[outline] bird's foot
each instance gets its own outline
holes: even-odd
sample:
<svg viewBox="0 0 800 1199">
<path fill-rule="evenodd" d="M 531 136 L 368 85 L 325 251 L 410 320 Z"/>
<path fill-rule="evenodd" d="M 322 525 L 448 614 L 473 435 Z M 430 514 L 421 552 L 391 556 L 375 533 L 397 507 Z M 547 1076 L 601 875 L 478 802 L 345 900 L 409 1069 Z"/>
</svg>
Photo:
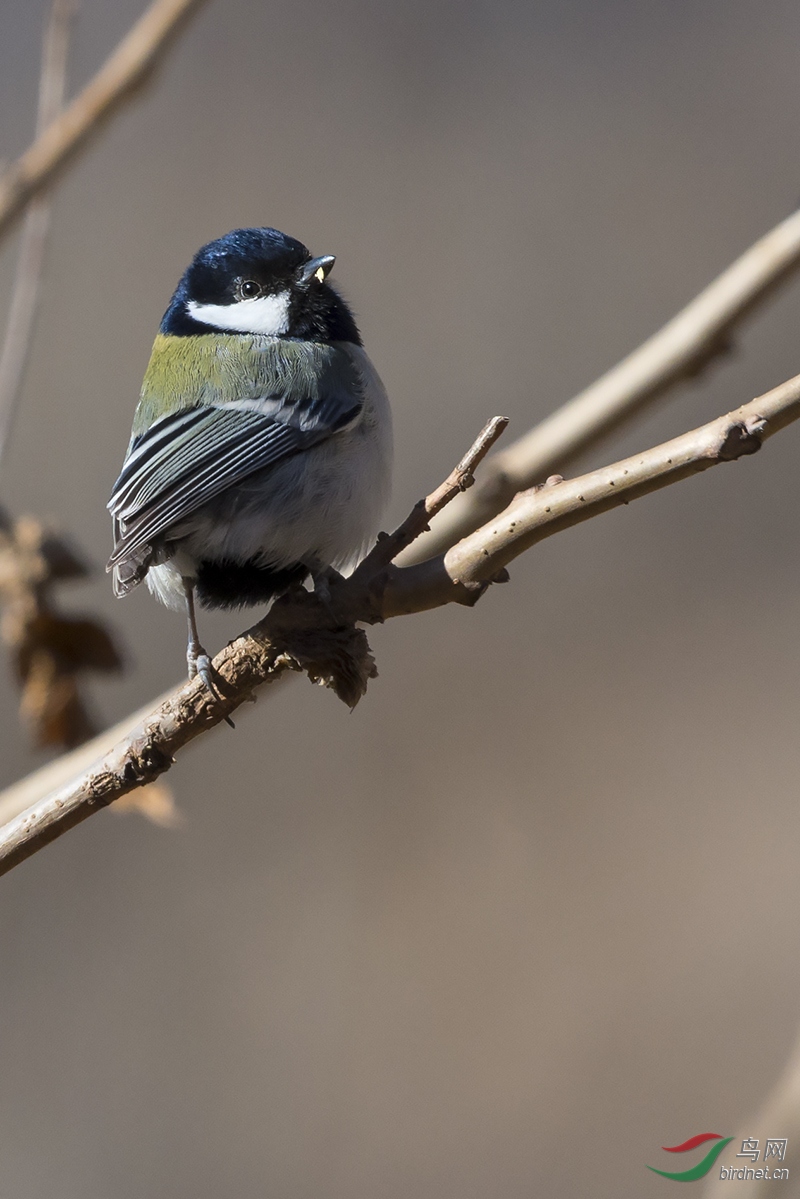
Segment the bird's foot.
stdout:
<svg viewBox="0 0 800 1199">
<path fill-rule="evenodd" d="M 190 646 L 187 652 L 188 677 L 191 680 L 199 676 L 212 696 L 219 702 L 223 702 L 223 697 L 219 690 L 215 680 L 215 673 L 210 656 L 201 646 Z M 232 728 L 236 727 L 228 715 L 224 717 L 226 723 Z"/>
</svg>

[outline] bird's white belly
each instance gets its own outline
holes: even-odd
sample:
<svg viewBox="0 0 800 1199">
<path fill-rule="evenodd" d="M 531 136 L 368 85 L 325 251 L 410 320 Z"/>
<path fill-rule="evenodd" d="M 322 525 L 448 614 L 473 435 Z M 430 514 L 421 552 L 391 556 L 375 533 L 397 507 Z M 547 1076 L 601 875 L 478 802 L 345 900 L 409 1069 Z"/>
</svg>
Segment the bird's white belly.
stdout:
<svg viewBox="0 0 800 1199">
<path fill-rule="evenodd" d="M 204 560 L 258 561 L 260 565 L 279 567 L 316 562 L 343 570 L 361 555 L 375 534 L 386 499 L 386 470 L 375 439 L 360 427 L 257 473 L 197 511 L 178 530 L 181 553 L 197 562 Z"/>
</svg>

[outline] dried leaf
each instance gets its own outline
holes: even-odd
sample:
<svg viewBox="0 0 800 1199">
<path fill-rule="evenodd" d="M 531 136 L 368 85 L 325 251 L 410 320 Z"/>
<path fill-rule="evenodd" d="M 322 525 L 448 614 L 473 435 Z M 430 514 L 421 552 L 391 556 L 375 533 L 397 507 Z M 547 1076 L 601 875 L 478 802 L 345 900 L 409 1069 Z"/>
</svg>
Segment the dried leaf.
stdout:
<svg viewBox="0 0 800 1199">
<path fill-rule="evenodd" d="M 93 735 L 94 728 L 78 692 L 75 675 L 60 672 L 54 659 L 49 653 L 42 651 L 28 656 L 28 667 L 22 683 L 20 714 L 24 722 L 29 728 L 35 744 L 40 747 L 56 746 L 75 747 Z"/>
<path fill-rule="evenodd" d="M 89 569 L 68 539 L 56 534 L 35 517 L 23 517 L 12 523 L 4 512 L 0 511 L 0 597 L 3 607 L 0 635 L 10 650 L 14 671 L 21 690 L 20 713 L 37 745 L 70 748 L 89 738 L 95 731 L 79 690 L 79 675 L 88 670 L 108 672 L 121 669 L 123 659 L 110 631 L 93 618 L 64 616 L 56 609 L 52 594 L 55 586 L 66 580 L 85 577 Z"/>
<path fill-rule="evenodd" d="M 114 802 L 111 806 L 112 810 L 121 813 L 137 812 L 158 826 L 173 829 L 181 826 L 186 822 L 183 814 L 178 808 L 171 790 L 164 782 L 154 782 L 130 792 Z"/>
</svg>

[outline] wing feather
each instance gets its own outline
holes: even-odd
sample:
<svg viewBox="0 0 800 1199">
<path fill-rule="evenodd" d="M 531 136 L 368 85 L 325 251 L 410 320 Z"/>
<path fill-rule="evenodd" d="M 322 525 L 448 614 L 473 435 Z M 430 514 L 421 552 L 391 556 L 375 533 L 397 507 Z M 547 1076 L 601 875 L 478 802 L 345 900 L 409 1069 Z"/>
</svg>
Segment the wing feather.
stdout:
<svg viewBox="0 0 800 1199">
<path fill-rule="evenodd" d="M 115 545 L 109 569 L 133 557 L 142 558 L 142 551 L 170 527 L 246 476 L 321 442 L 354 422 L 362 410 L 362 400 L 341 393 L 321 398 L 302 397 L 293 403 L 270 397 L 260 411 L 250 401 L 245 408 L 237 404 L 197 407 L 162 417 L 132 443 L 108 505 L 114 521 Z"/>
</svg>

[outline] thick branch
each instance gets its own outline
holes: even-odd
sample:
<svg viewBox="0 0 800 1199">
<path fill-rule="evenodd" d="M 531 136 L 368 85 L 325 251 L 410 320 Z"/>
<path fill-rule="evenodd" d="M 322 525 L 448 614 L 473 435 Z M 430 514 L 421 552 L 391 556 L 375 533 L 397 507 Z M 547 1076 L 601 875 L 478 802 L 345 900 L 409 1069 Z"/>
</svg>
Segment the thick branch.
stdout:
<svg viewBox="0 0 800 1199">
<path fill-rule="evenodd" d="M 8 870 L 71 827 L 138 786 L 151 782 L 171 766 L 176 752 L 253 697 L 254 689 L 290 670 L 306 672 L 313 681 L 325 683 L 352 706 L 376 672 L 366 639 L 354 622 L 372 623 L 453 602 L 472 605 L 508 562 L 545 537 L 705 469 L 757 451 L 765 439 L 800 416 L 800 380 L 799 376 L 730 414 L 636 456 L 573 480 L 550 479 L 544 486 L 519 495 L 502 515 L 434 561 L 410 568 L 383 567 L 372 578 L 357 574 L 335 586 L 329 604 L 300 589 L 280 599 L 264 619 L 228 646 L 214 659 L 224 700 L 219 703 L 198 679 L 181 686 L 89 770 L 37 803 L 0 831 L 0 874 Z"/>
<path fill-rule="evenodd" d="M 4 233 L 28 201 L 48 183 L 56 171 L 125 95 L 141 81 L 179 24 L 199 0 L 153 0 L 149 8 L 123 39 L 91 81 L 57 118 L 40 133 L 29 148 L 0 178 L 0 236 Z"/>
<path fill-rule="evenodd" d="M 153 708 L 168 698 L 171 691 L 154 700 L 150 700 L 148 704 L 68 753 L 62 754 L 19 781 L 6 788 L 0 795 L 0 827 L 13 819 L 41 798 L 74 779 L 76 775 L 87 769 L 119 741 L 127 736 L 136 725 L 152 712 Z"/>
<path fill-rule="evenodd" d="M 432 523 L 432 529 L 399 559 L 403 566 L 441 553 L 502 510 L 518 491 L 543 481 L 554 470 L 562 471 L 590 446 L 681 381 L 692 378 L 730 348 L 734 331 L 751 312 L 800 266 L 800 210 L 789 216 L 749 249 L 656 334 L 580 394 L 555 411 L 532 430 L 489 460 L 477 486 Z"/>
</svg>

